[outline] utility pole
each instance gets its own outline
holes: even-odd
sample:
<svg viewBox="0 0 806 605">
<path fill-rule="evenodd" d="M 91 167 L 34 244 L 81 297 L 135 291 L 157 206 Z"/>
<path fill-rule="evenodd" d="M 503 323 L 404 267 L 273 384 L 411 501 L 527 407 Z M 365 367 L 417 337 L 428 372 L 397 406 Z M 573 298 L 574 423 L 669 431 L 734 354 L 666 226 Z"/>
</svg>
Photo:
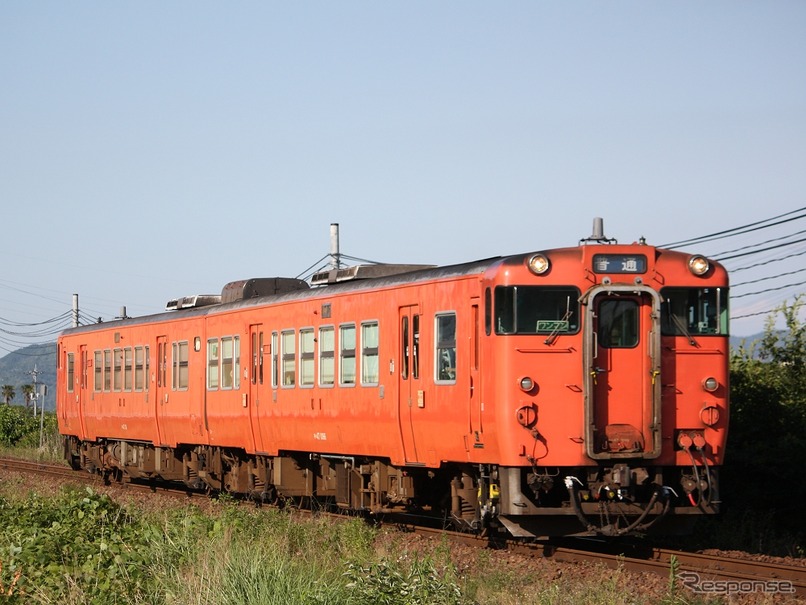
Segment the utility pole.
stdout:
<svg viewBox="0 0 806 605">
<path fill-rule="evenodd" d="M 36 393 L 36 397 L 39 397 L 41 393 L 42 400 L 40 408 L 40 437 L 39 444 L 40 449 L 44 449 L 44 416 L 45 398 L 47 394 L 47 384 L 41 384 L 39 392 Z"/>
<path fill-rule="evenodd" d="M 78 294 L 74 293 L 72 297 L 73 304 L 72 305 L 72 328 L 78 327 L 79 323 L 79 309 Z"/>
<path fill-rule="evenodd" d="M 34 390 L 32 399 L 33 399 L 34 408 L 33 410 L 34 414 L 34 418 L 36 418 L 37 412 L 37 399 L 39 395 L 37 389 L 37 383 L 38 371 L 36 363 L 33 370 L 29 373 L 33 378 L 33 382 Z"/>
</svg>

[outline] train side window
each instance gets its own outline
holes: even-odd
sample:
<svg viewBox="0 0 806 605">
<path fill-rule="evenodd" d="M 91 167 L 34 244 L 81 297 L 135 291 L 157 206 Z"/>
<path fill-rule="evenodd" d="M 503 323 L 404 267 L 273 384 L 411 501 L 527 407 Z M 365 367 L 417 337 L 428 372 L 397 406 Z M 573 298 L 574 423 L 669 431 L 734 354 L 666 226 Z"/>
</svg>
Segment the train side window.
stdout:
<svg viewBox="0 0 806 605">
<path fill-rule="evenodd" d="M 103 363 L 104 365 L 103 392 L 111 392 L 112 376 L 112 352 L 110 349 L 106 349 L 103 354 L 104 355 L 104 359 Z"/>
<path fill-rule="evenodd" d="M 419 379 L 419 356 L 420 334 L 420 315 L 412 315 L 412 347 L 411 370 L 412 379 Z"/>
<path fill-rule="evenodd" d="M 134 348 L 134 390 L 139 392 L 143 390 L 144 386 L 144 375 L 145 369 L 144 350 L 142 346 L 138 346 Z"/>
<path fill-rule="evenodd" d="M 492 311 L 493 307 L 492 302 L 492 293 L 489 287 L 485 289 L 484 321 L 485 319 L 485 333 L 488 337 L 491 333 L 492 327 Z"/>
<path fill-rule="evenodd" d="M 98 350 L 99 351 L 94 351 L 94 392 L 101 392 L 103 389 L 103 374 L 102 355 L 102 351 Z"/>
<path fill-rule="evenodd" d="M 74 353 L 66 353 L 66 373 L 67 377 L 66 382 L 66 390 L 71 393 L 74 391 L 75 371 L 75 362 Z"/>
<path fill-rule="evenodd" d="M 240 386 L 240 379 L 239 375 L 240 369 L 240 349 L 238 336 L 229 336 L 221 338 L 221 376 L 220 383 L 222 389 L 238 389 Z"/>
<path fill-rule="evenodd" d="M 408 316 L 403 316 L 401 319 L 401 343 L 402 347 L 401 356 L 402 360 L 401 367 L 401 378 L 407 381 L 409 372 L 409 320 Z"/>
<path fill-rule="evenodd" d="M 435 358 L 436 362 L 435 367 L 435 380 L 437 384 L 453 384 L 456 380 L 456 317 L 455 313 L 438 313 L 435 318 L 435 330 L 436 334 L 435 345 Z"/>
<path fill-rule="evenodd" d="M 124 348 L 124 391 L 131 391 L 133 383 L 133 351 L 131 347 Z"/>
<path fill-rule="evenodd" d="M 123 372 L 123 349 L 113 349 L 113 390 L 117 392 L 122 390 L 123 378 L 122 374 Z"/>
<path fill-rule="evenodd" d="M 379 382 L 379 325 L 377 321 L 361 323 L 361 384 L 365 386 L 376 386 Z"/>
<path fill-rule="evenodd" d="M 208 339 L 207 348 L 207 390 L 217 390 L 219 387 L 219 369 L 220 347 L 219 338 Z"/>
<path fill-rule="evenodd" d="M 335 382 L 335 329 L 331 326 L 319 328 L 319 382 L 320 386 L 333 386 Z"/>
<path fill-rule="evenodd" d="M 149 346 L 144 346 L 144 384 L 143 389 L 147 392 L 149 389 L 149 378 L 148 380 L 150 369 L 150 350 Z"/>
<path fill-rule="evenodd" d="M 180 341 L 172 343 L 172 388 L 175 390 L 187 390 L 189 383 L 189 359 L 188 355 L 189 349 L 188 341 Z"/>
<path fill-rule="evenodd" d="M 282 369 L 282 387 L 294 387 L 296 378 L 296 356 L 294 332 L 292 329 L 281 333 Z"/>
<path fill-rule="evenodd" d="M 300 329 L 299 335 L 300 357 L 300 387 L 313 387 L 315 380 L 315 341 L 313 328 Z"/>
<path fill-rule="evenodd" d="M 356 329 L 354 324 L 340 326 L 340 336 L 339 340 L 340 350 L 340 384 L 346 386 L 351 386 L 355 384 L 356 374 Z"/>
</svg>

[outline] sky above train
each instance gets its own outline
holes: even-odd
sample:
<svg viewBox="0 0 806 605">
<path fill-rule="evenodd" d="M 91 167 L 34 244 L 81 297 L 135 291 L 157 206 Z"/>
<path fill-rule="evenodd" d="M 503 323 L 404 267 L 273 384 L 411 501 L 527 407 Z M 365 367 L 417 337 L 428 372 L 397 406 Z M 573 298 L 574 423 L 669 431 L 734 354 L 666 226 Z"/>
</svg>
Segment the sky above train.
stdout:
<svg viewBox="0 0 806 605">
<path fill-rule="evenodd" d="M 254 277 L 302 275 L 330 253 L 330 223 L 339 223 L 341 253 L 377 262 L 451 264 L 500 255 L 575 245 L 590 234 L 594 217 L 604 217 L 605 234 L 625 244 L 642 238 L 658 246 L 792 214 L 806 204 L 806 2 L 709 2 L 376 2 L 347 0 L 338 2 L 0 2 L 0 249 L 3 259 L 0 275 L 0 354 L 48 337 L 65 322 L 76 292 L 83 319 L 155 313 L 176 296 L 216 293 L 229 281 Z M 791 221 L 685 249 L 713 255 L 774 240 L 770 252 L 731 261 L 730 269 L 771 261 L 737 276 L 736 283 L 759 281 L 732 303 L 733 333 L 750 335 L 763 329 L 765 312 L 803 292 L 806 245 L 796 241 L 806 222 Z"/>
</svg>

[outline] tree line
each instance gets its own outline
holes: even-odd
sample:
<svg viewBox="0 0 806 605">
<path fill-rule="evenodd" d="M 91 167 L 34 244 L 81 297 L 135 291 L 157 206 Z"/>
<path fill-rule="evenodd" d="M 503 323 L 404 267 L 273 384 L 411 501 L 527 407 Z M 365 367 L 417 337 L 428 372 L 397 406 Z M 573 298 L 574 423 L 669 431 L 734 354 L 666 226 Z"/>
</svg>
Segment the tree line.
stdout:
<svg viewBox="0 0 806 605">
<path fill-rule="evenodd" d="M 731 356 L 730 417 L 726 459 L 722 477 L 722 497 L 726 510 L 731 511 L 740 531 L 762 526 L 787 534 L 802 546 L 806 532 L 806 517 L 802 513 L 802 504 L 806 495 L 806 484 L 803 480 L 806 462 L 806 323 L 799 318 L 804 301 L 802 294 L 790 305 L 785 304 L 768 317 L 763 338 L 759 341 L 734 349 Z M 782 331 L 775 328 L 776 319 L 782 317 L 785 326 Z"/>
<path fill-rule="evenodd" d="M 11 403 L 17 395 L 16 388 L 12 385 L 5 384 L 5 385 L 0 386 L 0 397 L 5 405 L 10 405 Z M 35 397 L 35 387 L 31 384 L 25 384 L 20 387 L 21 392 L 26 403 L 26 407 L 30 406 L 32 401 Z"/>
</svg>

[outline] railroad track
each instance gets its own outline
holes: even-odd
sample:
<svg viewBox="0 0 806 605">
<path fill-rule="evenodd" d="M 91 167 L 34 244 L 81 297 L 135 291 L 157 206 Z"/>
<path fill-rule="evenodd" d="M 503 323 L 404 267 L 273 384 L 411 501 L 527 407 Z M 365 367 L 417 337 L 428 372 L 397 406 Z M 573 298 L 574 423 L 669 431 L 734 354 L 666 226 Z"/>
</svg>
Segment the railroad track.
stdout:
<svg viewBox="0 0 806 605">
<path fill-rule="evenodd" d="M 570 540 L 526 543 L 515 540 L 506 540 L 413 525 L 396 523 L 402 530 L 477 547 L 503 549 L 524 556 L 549 558 L 557 562 L 572 563 L 586 562 L 638 572 L 647 572 L 668 577 L 674 573 L 680 585 L 696 594 L 779 593 L 806 598 L 806 567 L 658 548 L 625 545 L 621 550 L 614 550 L 612 542 L 591 540 Z M 28 474 L 35 474 L 75 480 L 98 482 L 97 476 L 76 472 L 65 466 L 24 460 L 0 458 L 0 469 Z M 187 497 L 198 493 L 180 489 L 164 488 L 150 484 L 125 483 L 126 489 L 139 489 L 171 495 Z"/>
<path fill-rule="evenodd" d="M 543 557 L 565 563 L 578 563 L 583 562 L 603 565 L 613 569 L 622 568 L 636 572 L 646 572 L 669 578 L 673 567 L 676 578 L 681 586 L 697 594 L 774 593 L 781 593 L 806 598 L 806 567 L 650 547 L 641 549 L 627 547 L 621 552 L 616 552 L 610 543 L 589 540 L 525 543 L 514 540 L 493 541 L 493 547 L 532 557 Z M 419 533 L 444 536 L 461 543 L 483 547 L 492 545 L 489 539 L 472 535 L 433 529 L 411 528 Z"/>
<path fill-rule="evenodd" d="M 12 459 L 0 458 L 0 469 L 30 474 L 70 478 L 76 478 L 76 472 L 66 466 L 20 459 Z"/>
</svg>

